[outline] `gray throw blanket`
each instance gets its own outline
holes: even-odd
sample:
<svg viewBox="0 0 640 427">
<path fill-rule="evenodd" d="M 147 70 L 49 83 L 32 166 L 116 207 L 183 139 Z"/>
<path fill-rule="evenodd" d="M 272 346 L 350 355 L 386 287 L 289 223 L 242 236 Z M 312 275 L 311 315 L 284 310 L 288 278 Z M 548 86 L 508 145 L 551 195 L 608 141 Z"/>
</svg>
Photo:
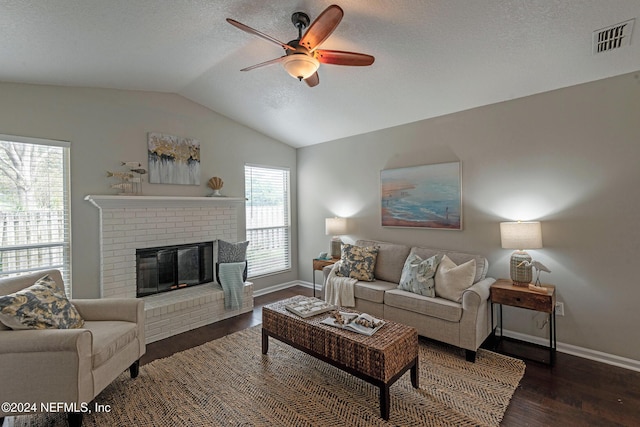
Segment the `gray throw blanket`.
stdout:
<svg viewBox="0 0 640 427">
<path fill-rule="evenodd" d="M 245 262 L 237 262 L 233 263 L 223 263 L 219 264 L 219 277 L 224 293 L 224 299 L 225 309 L 239 309 L 242 305 L 244 283 L 243 280 L 243 271 L 245 266 Z"/>
</svg>

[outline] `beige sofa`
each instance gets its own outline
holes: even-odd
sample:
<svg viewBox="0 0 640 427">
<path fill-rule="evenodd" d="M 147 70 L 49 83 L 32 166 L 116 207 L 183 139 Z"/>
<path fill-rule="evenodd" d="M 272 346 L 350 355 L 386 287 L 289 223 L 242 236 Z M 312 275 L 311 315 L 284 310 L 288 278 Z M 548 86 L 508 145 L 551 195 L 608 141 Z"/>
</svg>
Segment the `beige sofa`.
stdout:
<svg viewBox="0 0 640 427">
<path fill-rule="evenodd" d="M 378 317 L 415 327 L 419 335 L 457 346 L 466 350 L 466 360 L 475 361 L 476 351 L 491 332 L 491 310 L 489 300 L 490 286 L 496 280 L 487 276 L 488 262 L 483 256 L 451 251 L 421 247 L 412 247 L 400 244 L 367 240 L 358 240 L 355 244 L 359 246 L 378 246 L 378 253 L 374 272 L 376 278 L 373 282 L 357 281 L 354 290 L 356 309 Z M 457 265 L 476 259 L 476 273 L 473 285 L 464 291 L 461 303 L 437 297 L 433 298 L 398 289 L 404 263 L 411 252 L 425 259 L 438 253 L 445 254 Z M 326 266 L 323 271 L 325 282 L 333 266 Z"/>
<path fill-rule="evenodd" d="M 88 404 L 108 385 L 129 367 L 132 379 L 138 375 L 139 359 L 145 352 L 144 321 L 144 301 L 135 299 L 97 299 L 93 300 L 71 300 L 85 322 L 82 329 L 58 329 L 12 330 L 0 323 L 0 402 L 28 402 L 35 405 L 38 413 L 42 410 L 41 403 L 58 402 L 69 404 L 69 424 L 79 426 L 82 422 L 82 404 Z M 0 279 L 0 295 L 8 295 L 31 285 L 46 274 L 53 278 L 59 288 L 64 292 L 63 280 L 58 270 L 50 270 L 16 277 Z M 7 415 L 19 415 L 22 413 L 11 410 L 6 411 L 4 407 L 0 411 L 0 422 Z"/>
</svg>

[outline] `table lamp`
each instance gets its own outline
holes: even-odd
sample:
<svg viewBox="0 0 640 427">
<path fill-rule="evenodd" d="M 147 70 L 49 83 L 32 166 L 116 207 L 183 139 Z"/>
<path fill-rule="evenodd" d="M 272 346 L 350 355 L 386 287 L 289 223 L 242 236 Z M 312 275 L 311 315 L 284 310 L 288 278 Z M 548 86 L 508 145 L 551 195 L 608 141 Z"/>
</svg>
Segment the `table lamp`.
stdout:
<svg viewBox="0 0 640 427">
<path fill-rule="evenodd" d="M 542 248 L 541 222 L 519 222 L 500 222 L 501 244 L 502 248 L 509 249 L 517 249 L 513 253 L 510 260 L 510 274 L 513 284 L 517 286 L 527 286 L 532 280 L 531 256 L 524 249 L 537 249 Z M 524 264 L 523 261 L 529 261 Z"/>
<path fill-rule="evenodd" d="M 341 218 L 335 217 L 333 218 L 326 218 L 325 223 L 325 234 L 333 236 L 331 242 L 331 254 L 332 258 L 337 259 L 341 257 L 341 248 L 342 242 L 339 235 L 347 234 L 347 218 Z"/>
</svg>

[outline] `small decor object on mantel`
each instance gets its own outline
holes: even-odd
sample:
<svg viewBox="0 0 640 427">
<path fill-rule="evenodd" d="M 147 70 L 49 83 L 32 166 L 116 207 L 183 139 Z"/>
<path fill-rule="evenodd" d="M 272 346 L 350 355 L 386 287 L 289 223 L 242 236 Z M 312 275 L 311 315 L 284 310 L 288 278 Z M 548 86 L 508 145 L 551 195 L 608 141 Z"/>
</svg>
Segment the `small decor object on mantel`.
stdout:
<svg viewBox="0 0 640 427">
<path fill-rule="evenodd" d="M 223 195 L 219 192 L 223 186 L 224 182 L 223 181 L 220 177 L 213 177 L 207 182 L 207 186 L 213 190 L 213 194 L 207 195 L 210 197 L 220 197 Z"/>
<path fill-rule="evenodd" d="M 122 162 L 122 166 L 128 167 L 130 171 L 122 171 L 124 172 L 115 171 L 117 172 L 107 171 L 107 177 L 112 177 L 118 179 L 119 182 L 110 186 L 112 188 L 120 190 L 119 195 L 142 195 L 142 175 L 146 174 L 147 172 L 139 162 Z"/>
</svg>

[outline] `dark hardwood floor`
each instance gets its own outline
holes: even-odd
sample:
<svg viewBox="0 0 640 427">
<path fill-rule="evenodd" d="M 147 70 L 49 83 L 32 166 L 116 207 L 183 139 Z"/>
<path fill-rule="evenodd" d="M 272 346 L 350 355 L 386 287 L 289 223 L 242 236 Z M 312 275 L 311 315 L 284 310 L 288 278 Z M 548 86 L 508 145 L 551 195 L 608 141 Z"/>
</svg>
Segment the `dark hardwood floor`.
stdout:
<svg viewBox="0 0 640 427">
<path fill-rule="evenodd" d="M 541 363 L 526 360 L 526 371 L 507 409 L 501 425 L 505 426 L 640 426 L 640 373 L 557 352 L 556 364 L 552 367 Z M 311 295 L 311 290 L 303 287 L 294 287 L 255 298 L 253 312 L 222 321 L 147 345 L 147 351 L 142 360 L 143 364 L 204 343 L 261 323 L 261 310 L 263 305 L 299 294 Z"/>
</svg>

